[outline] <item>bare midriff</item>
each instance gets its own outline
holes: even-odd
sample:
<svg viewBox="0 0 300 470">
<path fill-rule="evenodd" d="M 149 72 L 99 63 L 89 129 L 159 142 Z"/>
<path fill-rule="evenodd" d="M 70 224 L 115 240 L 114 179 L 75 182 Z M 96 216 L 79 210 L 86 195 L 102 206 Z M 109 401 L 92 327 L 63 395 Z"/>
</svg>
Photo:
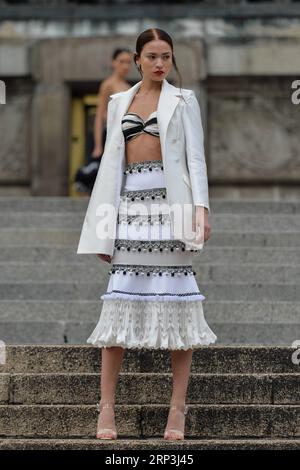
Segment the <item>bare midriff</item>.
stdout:
<svg viewBox="0 0 300 470">
<path fill-rule="evenodd" d="M 160 142 L 160 138 L 156 136 L 143 133 L 136 136 L 127 142 L 125 143 L 126 159 L 127 163 L 143 162 L 149 160 L 162 160 L 161 147 Z"/>
</svg>

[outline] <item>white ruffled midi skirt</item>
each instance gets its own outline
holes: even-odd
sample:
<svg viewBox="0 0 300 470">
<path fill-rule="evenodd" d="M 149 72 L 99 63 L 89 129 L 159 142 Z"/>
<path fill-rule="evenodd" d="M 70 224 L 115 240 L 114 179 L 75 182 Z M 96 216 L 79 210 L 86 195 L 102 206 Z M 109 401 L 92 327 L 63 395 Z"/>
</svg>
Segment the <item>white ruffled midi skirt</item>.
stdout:
<svg viewBox="0 0 300 470">
<path fill-rule="evenodd" d="M 192 264 L 196 251 L 186 250 L 183 241 L 172 238 L 169 209 L 166 200 L 166 191 L 162 160 L 148 160 L 143 162 L 132 163 L 125 166 L 125 183 L 122 189 L 118 211 L 118 221 L 114 253 L 111 261 L 112 267 L 109 273 L 110 277 L 106 293 L 101 295 L 102 305 L 99 321 L 86 342 L 96 346 L 105 347 L 116 346 L 133 349 L 168 349 L 173 350 L 195 348 L 215 342 L 217 337 L 207 324 L 204 316 L 202 303 L 205 297 L 199 290 Z"/>
</svg>

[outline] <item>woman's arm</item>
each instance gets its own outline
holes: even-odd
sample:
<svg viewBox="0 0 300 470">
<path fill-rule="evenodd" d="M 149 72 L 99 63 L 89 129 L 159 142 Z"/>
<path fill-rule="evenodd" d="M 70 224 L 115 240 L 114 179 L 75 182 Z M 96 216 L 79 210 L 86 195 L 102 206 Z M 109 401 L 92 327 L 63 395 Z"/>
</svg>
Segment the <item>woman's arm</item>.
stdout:
<svg viewBox="0 0 300 470">
<path fill-rule="evenodd" d="M 182 117 L 186 141 L 186 146 L 187 162 L 191 183 L 194 206 L 203 206 L 208 210 L 204 212 L 210 213 L 207 172 L 204 148 L 204 140 L 202 123 L 200 107 L 197 100 L 195 93 L 191 90 L 183 109 Z"/>
<path fill-rule="evenodd" d="M 109 99 L 110 89 L 108 83 L 104 81 L 100 84 L 98 94 L 98 101 L 96 113 L 94 123 L 94 149 L 91 155 L 95 158 L 101 157 L 103 150 L 103 144 L 102 139 L 104 123 L 106 116 L 107 110 L 107 106 Z"/>
</svg>

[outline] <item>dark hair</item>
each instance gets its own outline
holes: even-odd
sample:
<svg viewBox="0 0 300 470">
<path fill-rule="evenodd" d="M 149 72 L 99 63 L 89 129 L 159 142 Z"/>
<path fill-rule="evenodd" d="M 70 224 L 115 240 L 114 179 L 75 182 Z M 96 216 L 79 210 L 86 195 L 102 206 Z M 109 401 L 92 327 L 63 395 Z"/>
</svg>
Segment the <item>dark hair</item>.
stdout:
<svg viewBox="0 0 300 470">
<path fill-rule="evenodd" d="M 140 33 L 136 41 L 136 51 L 134 54 L 134 61 L 136 66 L 136 58 L 140 56 L 143 48 L 145 44 L 153 40 L 158 39 L 162 40 L 166 42 L 170 45 L 172 52 L 172 62 L 179 77 L 180 89 L 181 91 L 182 82 L 182 78 L 177 66 L 175 58 L 173 52 L 173 43 L 172 39 L 169 34 L 165 31 L 161 29 L 157 28 L 150 28 Z M 142 72 L 139 67 L 137 67 L 141 75 L 142 77 Z"/>
<path fill-rule="evenodd" d="M 118 48 L 114 49 L 114 50 L 112 54 L 112 60 L 113 60 L 120 54 L 124 52 L 131 53 L 132 51 L 130 49 L 126 48 Z"/>
</svg>

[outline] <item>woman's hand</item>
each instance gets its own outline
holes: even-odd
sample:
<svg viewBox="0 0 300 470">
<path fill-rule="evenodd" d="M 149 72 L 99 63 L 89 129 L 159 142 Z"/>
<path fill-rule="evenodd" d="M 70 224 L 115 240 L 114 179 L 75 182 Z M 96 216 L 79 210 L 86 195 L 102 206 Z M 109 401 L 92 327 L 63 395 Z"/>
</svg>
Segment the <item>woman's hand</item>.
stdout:
<svg viewBox="0 0 300 470">
<path fill-rule="evenodd" d="M 195 206 L 195 216 L 193 216 L 193 229 L 196 233 L 196 243 L 202 244 L 207 241 L 210 237 L 211 231 L 211 226 L 208 221 L 208 210 L 206 207 L 200 206 Z"/>
<path fill-rule="evenodd" d="M 103 151 L 103 148 L 100 146 L 96 146 L 92 152 L 92 157 L 94 158 L 98 158 L 102 155 Z"/>
<path fill-rule="evenodd" d="M 111 262 L 111 256 L 106 254 L 97 254 L 97 258 L 98 257 L 102 260 L 109 263 Z"/>
</svg>

